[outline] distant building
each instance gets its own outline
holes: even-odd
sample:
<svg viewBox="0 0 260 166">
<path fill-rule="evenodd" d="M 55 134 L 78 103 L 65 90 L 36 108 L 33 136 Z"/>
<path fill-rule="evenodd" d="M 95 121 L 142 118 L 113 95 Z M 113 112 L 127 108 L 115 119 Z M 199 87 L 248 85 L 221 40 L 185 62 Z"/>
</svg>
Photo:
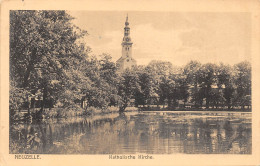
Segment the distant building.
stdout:
<svg viewBox="0 0 260 166">
<path fill-rule="evenodd" d="M 121 72 L 127 68 L 131 68 L 135 66 L 136 66 L 136 60 L 132 58 L 132 46 L 133 42 L 131 40 L 130 33 L 130 29 L 128 20 L 128 16 L 127 15 L 126 19 L 124 31 L 124 35 L 123 40 L 121 46 L 122 44 L 122 55 L 116 62 L 116 63 L 118 70 L 119 71 Z"/>
</svg>

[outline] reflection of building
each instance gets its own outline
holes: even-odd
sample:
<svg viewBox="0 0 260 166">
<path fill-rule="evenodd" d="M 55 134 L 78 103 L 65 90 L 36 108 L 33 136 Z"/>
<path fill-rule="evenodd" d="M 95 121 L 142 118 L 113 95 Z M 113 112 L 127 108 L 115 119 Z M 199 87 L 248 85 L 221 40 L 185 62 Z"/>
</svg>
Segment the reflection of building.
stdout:
<svg viewBox="0 0 260 166">
<path fill-rule="evenodd" d="M 135 61 L 132 57 L 132 45 L 133 43 L 131 42 L 130 31 L 128 20 L 128 16 L 127 15 L 126 19 L 124 31 L 124 35 L 123 40 L 121 46 L 122 44 L 122 56 L 118 59 L 116 63 L 117 63 L 117 67 L 119 71 L 122 71 L 127 68 L 130 68 L 136 65 L 136 59 Z"/>
</svg>

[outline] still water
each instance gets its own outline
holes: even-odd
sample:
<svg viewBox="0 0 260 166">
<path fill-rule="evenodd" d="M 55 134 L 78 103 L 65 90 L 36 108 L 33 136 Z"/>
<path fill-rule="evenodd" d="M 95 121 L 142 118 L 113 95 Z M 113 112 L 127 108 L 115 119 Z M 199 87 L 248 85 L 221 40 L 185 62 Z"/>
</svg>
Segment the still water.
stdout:
<svg viewBox="0 0 260 166">
<path fill-rule="evenodd" d="M 136 153 L 159 154 L 172 154 L 176 153 L 189 154 L 251 154 L 252 148 L 251 113 L 210 112 L 131 112 L 121 114 L 117 113 L 108 115 L 83 118 L 53 119 L 49 119 L 39 122 L 28 123 L 24 122 L 11 124 L 10 129 L 10 153 L 26 153 L 49 154 L 131 154 Z"/>
</svg>

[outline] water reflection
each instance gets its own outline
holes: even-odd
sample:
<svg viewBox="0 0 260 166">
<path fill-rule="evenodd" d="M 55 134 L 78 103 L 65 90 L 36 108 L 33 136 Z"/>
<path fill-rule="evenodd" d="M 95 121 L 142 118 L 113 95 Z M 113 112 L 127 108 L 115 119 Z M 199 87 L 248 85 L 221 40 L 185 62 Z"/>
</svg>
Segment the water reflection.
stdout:
<svg viewBox="0 0 260 166">
<path fill-rule="evenodd" d="M 251 144 L 251 113 L 219 113 L 183 112 L 166 113 L 158 112 L 144 113 L 131 113 L 115 114 L 104 116 L 98 116 L 86 118 L 54 119 L 49 119 L 41 122 L 23 123 L 18 123 L 10 125 L 10 153 L 22 153 L 75 154 L 108 154 L 139 153 L 160 154 L 189 153 L 193 154 L 202 153 L 210 154 L 214 153 L 221 154 L 229 153 L 234 154 L 251 154 L 252 149 Z"/>
</svg>

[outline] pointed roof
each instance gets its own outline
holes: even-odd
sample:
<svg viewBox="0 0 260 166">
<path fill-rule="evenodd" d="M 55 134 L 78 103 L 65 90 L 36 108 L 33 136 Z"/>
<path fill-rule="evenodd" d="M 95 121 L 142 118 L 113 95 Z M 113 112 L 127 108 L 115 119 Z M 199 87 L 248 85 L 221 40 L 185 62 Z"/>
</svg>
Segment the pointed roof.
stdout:
<svg viewBox="0 0 260 166">
<path fill-rule="evenodd" d="M 125 25 L 128 26 L 129 25 L 128 18 L 128 12 L 127 15 Z"/>
</svg>

